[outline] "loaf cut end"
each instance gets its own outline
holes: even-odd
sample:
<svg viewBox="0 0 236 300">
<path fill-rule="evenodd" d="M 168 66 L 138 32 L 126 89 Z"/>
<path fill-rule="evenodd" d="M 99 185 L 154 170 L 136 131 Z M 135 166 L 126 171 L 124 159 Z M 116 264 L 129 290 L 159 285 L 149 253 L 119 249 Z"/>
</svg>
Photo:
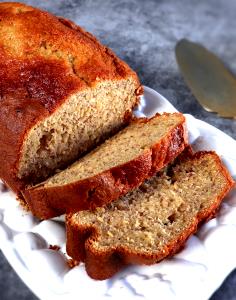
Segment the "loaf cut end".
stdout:
<svg viewBox="0 0 236 300">
<path fill-rule="evenodd" d="M 36 178 L 46 178 L 54 169 L 62 168 L 73 161 L 80 155 L 90 149 L 110 135 L 118 131 L 125 123 L 125 118 L 131 115 L 131 109 L 137 104 L 137 94 L 136 96 L 137 82 L 132 78 L 125 80 L 110 81 L 99 83 L 96 88 L 91 89 L 87 89 L 74 95 L 50 116 L 35 126 L 31 129 L 23 146 L 21 161 L 20 160 L 18 178 L 28 177 Z"/>
<path fill-rule="evenodd" d="M 48 177 L 57 169 L 63 168 L 83 153 L 92 149 L 101 141 L 120 129 L 132 116 L 132 109 L 138 102 L 138 97 L 142 92 L 142 88 L 136 74 L 126 63 L 121 60 L 108 48 L 100 43 L 95 37 L 69 20 L 54 16 L 47 12 L 21 3 L 13 2 L 1 2 L 0 7 L 0 85 L 1 89 L 0 96 L 1 103 L 0 110 L 0 151 L 1 163 L 0 176 L 19 196 L 27 184 L 39 182 Z"/>
<path fill-rule="evenodd" d="M 104 279 L 112 275 L 116 271 L 111 265 L 106 273 L 100 273 L 98 268 L 90 262 L 89 257 L 94 257 L 93 263 L 100 259 L 108 263 L 116 253 L 120 259 L 120 265 L 128 263 L 143 263 L 148 264 L 156 262 L 173 253 L 180 247 L 190 234 L 196 230 L 198 223 L 212 216 L 219 206 L 222 199 L 232 186 L 234 182 L 215 153 L 211 152 L 198 153 L 192 158 L 188 158 L 167 169 L 163 174 L 155 176 L 143 183 L 140 187 L 117 200 L 102 208 L 98 208 L 94 211 L 82 211 L 68 216 L 68 242 L 67 247 L 69 254 L 78 259 L 86 261 L 88 274 L 95 279 Z M 74 245 L 78 239 L 84 250 L 78 250 Z"/>
</svg>

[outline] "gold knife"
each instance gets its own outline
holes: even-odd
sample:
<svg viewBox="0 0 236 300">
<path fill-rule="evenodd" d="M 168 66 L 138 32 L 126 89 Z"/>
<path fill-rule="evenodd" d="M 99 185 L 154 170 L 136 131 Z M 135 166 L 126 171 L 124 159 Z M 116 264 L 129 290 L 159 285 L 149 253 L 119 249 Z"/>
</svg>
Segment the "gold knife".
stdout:
<svg viewBox="0 0 236 300">
<path fill-rule="evenodd" d="M 223 63 L 218 57 L 202 46 L 200 44 L 194 43 L 185 39 L 181 39 L 177 44 L 175 49 L 176 57 L 179 67 L 187 84 L 190 88 L 193 94 L 203 107 L 208 111 L 214 112 L 223 117 L 229 117 L 236 118 L 236 79 L 232 73 L 225 67 Z"/>
</svg>

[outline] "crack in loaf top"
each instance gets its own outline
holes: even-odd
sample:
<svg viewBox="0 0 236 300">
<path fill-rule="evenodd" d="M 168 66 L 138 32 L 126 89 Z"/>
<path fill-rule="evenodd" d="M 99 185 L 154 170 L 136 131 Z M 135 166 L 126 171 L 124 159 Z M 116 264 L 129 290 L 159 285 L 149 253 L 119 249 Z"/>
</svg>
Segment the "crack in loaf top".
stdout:
<svg viewBox="0 0 236 300">
<path fill-rule="evenodd" d="M 7 98 L 14 102 L 18 106 L 22 106 L 24 110 L 29 108 L 31 115 L 36 108 L 38 116 L 39 109 L 45 113 L 50 113 L 68 96 L 72 93 L 83 89 L 88 86 L 92 87 L 101 80 L 113 80 L 126 78 L 134 74 L 127 65 L 114 56 L 110 50 L 103 46 L 91 35 L 70 21 L 56 17 L 46 12 L 18 3 L 0 3 L 0 99 L 3 101 Z M 23 111 L 18 107 L 18 113 Z M 26 107 L 30 104 L 30 108 Z"/>
</svg>

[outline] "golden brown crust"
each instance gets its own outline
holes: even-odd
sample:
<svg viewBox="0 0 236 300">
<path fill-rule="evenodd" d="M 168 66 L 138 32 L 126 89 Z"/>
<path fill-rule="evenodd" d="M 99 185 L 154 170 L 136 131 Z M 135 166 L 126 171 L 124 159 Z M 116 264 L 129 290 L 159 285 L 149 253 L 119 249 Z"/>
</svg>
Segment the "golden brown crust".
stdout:
<svg viewBox="0 0 236 300">
<path fill-rule="evenodd" d="M 187 145 L 187 138 L 185 126 L 185 119 L 183 115 L 179 114 L 181 118 L 179 125 L 174 128 L 156 144 L 150 149 L 144 151 L 142 155 L 122 165 L 117 166 L 103 172 L 93 177 L 62 186 L 50 187 L 45 188 L 42 186 L 26 189 L 23 193 L 26 201 L 34 215 L 40 218 L 47 219 L 61 214 L 78 211 L 86 209 L 93 209 L 99 206 L 103 206 L 125 194 L 132 189 L 140 185 L 143 181 L 151 176 L 166 165 L 181 153 Z M 134 122 L 146 122 L 151 119 L 144 118 L 135 120 Z"/>
<path fill-rule="evenodd" d="M 114 247 L 102 252 L 94 248 L 93 241 L 96 241 L 98 237 L 98 233 L 96 228 L 81 226 L 79 224 L 75 224 L 72 219 L 72 214 L 67 215 L 66 219 L 67 235 L 67 253 L 74 259 L 85 262 L 86 270 L 90 277 L 99 280 L 107 279 L 113 275 L 125 265 L 130 264 L 142 264 L 149 265 L 160 261 L 167 257 L 172 256 L 182 248 L 188 237 L 196 231 L 199 225 L 213 217 L 218 209 L 223 198 L 227 194 L 234 184 L 233 180 L 229 173 L 222 163 L 218 156 L 215 152 L 199 152 L 193 155 L 193 158 L 199 158 L 206 153 L 211 153 L 213 156 L 221 172 L 224 176 L 228 183 L 214 202 L 214 204 L 208 209 L 199 213 L 192 222 L 188 229 L 183 232 L 177 239 L 166 245 L 162 252 L 156 253 L 142 253 L 136 252 L 131 249 L 124 246 L 122 247 Z"/>
<path fill-rule="evenodd" d="M 140 85 L 136 74 L 122 61 L 114 55 L 112 51 L 102 45 L 90 34 L 70 21 L 59 18 L 41 10 L 19 3 L 0 3 L 0 99 L 0 176 L 16 193 L 24 187 L 25 182 L 17 178 L 18 165 L 20 158 L 23 142 L 29 130 L 36 124 L 51 114 L 73 94 L 87 88 L 93 88 L 98 81 L 110 80 L 114 81 L 129 78 L 133 78 L 137 83 L 137 102 Z"/>
</svg>

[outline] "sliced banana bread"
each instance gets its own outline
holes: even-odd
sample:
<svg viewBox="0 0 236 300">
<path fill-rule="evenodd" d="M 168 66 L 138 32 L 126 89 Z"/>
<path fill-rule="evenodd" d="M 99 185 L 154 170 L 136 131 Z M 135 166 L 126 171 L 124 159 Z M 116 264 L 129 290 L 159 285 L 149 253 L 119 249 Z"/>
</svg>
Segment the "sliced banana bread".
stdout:
<svg viewBox="0 0 236 300">
<path fill-rule="evenodd" d="M 0 176 L 17 194 L 27 182 L 37 182 L 53 173 L 55 169 L 64 167 L 73 162 L 82 153 L 92 148 L 101 140 L 118 131 L 131 117 L 132 109 L 138 102 L 138 96 L 142 91 L 137 75 L 109 49 L 98 42 L 94 37 L 72 22 L 59 18 L 41 10 L 19 3 L 0 3 L 0 146 Z"/>
<path fill-rule="evenodd" d="M 67 212 L 78 211 L 84 209 L 92 209 L 98 206 L 101 206 L 118 198 L 132 189 L 138 186 L 147 178 L 151 176 L 176 157 L 179 153 L 183 151 L 187 143 L 185 124 L 185 119 L 183 115 L 178 113 L 158 115 L 150 119 L 137 119 L 119 133 L 66 169 L 50 178 L 46 181 L 38 185 L 26 189 L 23 193 L 26 200 L 32 212 L 40 218 L 49 218 Z"/>
<path fill-rule="evenodd" d="M 98 208 L 94 211 L 83 211 L 67 215 L 67 253 L 76 260 L 84 261 L 88 273 L 92 278 L 102 280 L 110 277 L 126 264 L 153 264 L 178 251 L 190 235 L 195 232 L 200 223 L 213 217 L 223 198 L 233 185 L 234 182 L 217 155 L 213 152 L 199 152 L 192 157 L 182 158 L 163 173 L 155 176 L 148 180 L 139 187 L 121 198 L 102 208 Z"/>
</svg>

